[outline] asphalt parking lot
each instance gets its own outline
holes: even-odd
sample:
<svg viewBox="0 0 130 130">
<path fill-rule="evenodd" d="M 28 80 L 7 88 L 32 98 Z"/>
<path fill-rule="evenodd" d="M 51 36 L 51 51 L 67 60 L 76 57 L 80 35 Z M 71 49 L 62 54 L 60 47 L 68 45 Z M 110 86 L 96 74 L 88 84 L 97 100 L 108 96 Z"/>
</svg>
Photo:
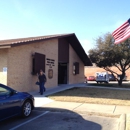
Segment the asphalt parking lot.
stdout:
<svg viewBox="0 0 130 130">
<path fill-rule="evenodd" d="M 116 117 L 108 117 L 92 115 L 88 114 L 84 114 L 76 113 L 72 111 L 66 110 L 59 110 L 47 109 L 49 110 L 41 108 L 36 108 L 32 113 L 30 117 L 24 119 L 24 118 L 17 117 L 6 120 L 0 123 L 0 129 L 3 130 L 42 130 L 117 130 L 118 126 L 118 122 L 120 120 Z"/>
</svg>

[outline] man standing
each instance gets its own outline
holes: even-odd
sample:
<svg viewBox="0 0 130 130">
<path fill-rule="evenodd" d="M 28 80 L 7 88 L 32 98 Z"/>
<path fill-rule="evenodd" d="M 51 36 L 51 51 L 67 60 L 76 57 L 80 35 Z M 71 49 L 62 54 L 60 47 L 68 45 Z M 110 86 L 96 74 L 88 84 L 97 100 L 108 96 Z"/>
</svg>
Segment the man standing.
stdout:
<svg viewBox="0 0 130 130">
<path fill-rule="evenodd" d="M 46 77 L 43 71 L 41 70 L 40 69 L 40 73 L 38 77 L 40 85 L 40 94 L 43 95 L 43 90 L 45 93 L 46 90 L 44 85 L 46 81 Z"/>
</svg>

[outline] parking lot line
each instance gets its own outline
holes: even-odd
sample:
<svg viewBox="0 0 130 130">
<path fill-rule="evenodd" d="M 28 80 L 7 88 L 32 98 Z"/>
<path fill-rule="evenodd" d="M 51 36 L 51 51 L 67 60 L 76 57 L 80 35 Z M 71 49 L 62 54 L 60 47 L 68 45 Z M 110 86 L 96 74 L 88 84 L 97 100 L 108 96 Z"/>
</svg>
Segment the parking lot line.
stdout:
<svg viewBox="0 0 130 130">
<path fill-rule="evenodd" d="M 9 130 L 14 130 L 18 128 L 18 127 L 22 127 L 21 126 L 26 124 L 42 116 L 50 112 L 48 111 L 47 111 L 43 113 L 38 116 L 35 117 L 23 123 L 21 123 L 21 124 L 14 127 Z"/>
</svg>

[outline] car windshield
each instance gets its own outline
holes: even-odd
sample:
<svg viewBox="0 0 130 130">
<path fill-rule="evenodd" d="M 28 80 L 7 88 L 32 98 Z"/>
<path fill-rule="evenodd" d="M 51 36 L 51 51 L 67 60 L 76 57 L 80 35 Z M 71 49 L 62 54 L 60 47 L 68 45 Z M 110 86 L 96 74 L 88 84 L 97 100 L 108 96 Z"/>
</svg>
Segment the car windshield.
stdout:
<svg viewBox="0 0 130 130">
<path fill-rule="evenodd" d="M 9 90 L 6 88 L 4 88 L 4 85 L 0 84 L 0 97 L 2 95 L 6 95 L 10 94 L 10 90 Z"/>
</svg>

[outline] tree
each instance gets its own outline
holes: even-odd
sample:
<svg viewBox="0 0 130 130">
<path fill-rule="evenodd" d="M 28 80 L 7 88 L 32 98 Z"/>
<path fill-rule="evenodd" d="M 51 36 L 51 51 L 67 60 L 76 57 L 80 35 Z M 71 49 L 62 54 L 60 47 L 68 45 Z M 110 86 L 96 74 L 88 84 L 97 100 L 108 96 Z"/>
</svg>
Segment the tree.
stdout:
<svg viewBox="0 0 130 130">
<path fill-rule="evenodd" d="M 106 34 L 97 38 L 96 41 L 96 47 L 90 50 L 89 51 L 89 56 L 93 63 L 94 63 L 99 67 L 105 69 L 105 70 L 110 72 L 115 75 L 120 76 L 119 80 L 117 77 L 118 83 L 121 87 L 123 79 L 125 75 L 126 69 L 127 71 L 130 67 L 130 42 L 128 38 L 124 43 L 118 44 L 119 45 L 114 44 L 114 40 L 111 34 L 109 33 Z M 111 69 L 112 66 L 115 66 L 120 72 L 120 74 L 116 72 Z"/>
</svg>

